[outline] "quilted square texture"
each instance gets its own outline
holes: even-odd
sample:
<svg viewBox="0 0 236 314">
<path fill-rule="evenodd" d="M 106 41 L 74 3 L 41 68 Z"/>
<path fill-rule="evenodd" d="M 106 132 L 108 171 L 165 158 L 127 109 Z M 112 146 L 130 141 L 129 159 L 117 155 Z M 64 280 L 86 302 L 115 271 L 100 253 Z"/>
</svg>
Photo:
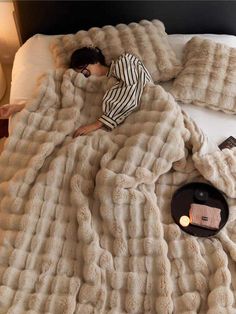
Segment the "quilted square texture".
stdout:
<svg viewBox="0 0 236 314">
<path fill-rule="evenodd" d="M 156 19 L 151 21 L 146 20 L 142 20 L 138 23 L 134 22 L 129 24 L 119 24 L 115 26 L 109 25 L 100 28 L 96 27 L 91 28 L 87 31 L 81 30 L 74 34 L 68 34 L 54 40 L 51 46 L 52 53 L 57 67 L 67 67 L 69 63 L 72 52 L 77 49 L 86 46 L 92 46 L 99 47 L 102 51 L 105 57 L 107 65 L 110 65 L 112 61 L 118 58 L 122 53 L 127 52 L 131 53 L 140 58 L 147 68 L 155 82 L 162 81 L 166 81 L 176 77 L 181 69 L 181 63 L 177 58 L 173 50 L 168 41 L 167 34 L 163 23 Z"/>
<path fill-rule="evenodd" d="M 183 68 L 182 70 L 174 81 L 171 92 L 176 99 L 184 103 L 190 103 L 204 107 L 208 107 L 215 110 L 220 110 L 232 114 L 236 114 L 236 49 L 220 43 L 215 42 L 209 39 L 204 39 L 197 36 L 194 36 L 186 45 L 184 52 L 183 63 Z"/>
</svg>

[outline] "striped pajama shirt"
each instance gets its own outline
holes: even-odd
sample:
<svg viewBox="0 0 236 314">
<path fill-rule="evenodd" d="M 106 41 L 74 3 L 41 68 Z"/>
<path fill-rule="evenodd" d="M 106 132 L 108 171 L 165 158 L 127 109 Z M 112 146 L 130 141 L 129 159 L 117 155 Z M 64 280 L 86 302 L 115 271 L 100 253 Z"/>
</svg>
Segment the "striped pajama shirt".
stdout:
<svg viewBox="0 0 236 314">
<path fill-rule="evenodd" d="M 115 128 L 118 125 L 123 122 L 128 115 L 135 109 L 136 109 L 139 103 L 144 87 L 147 82 L 152 82 L 152 79 L 149 73 L 143 64 L 138 58 L 131 54 L 127 53 L 121 55 L 117 60 L 112 62 L 108 75 L 108 77 L 113 76 L 118 80 L 116 84 L 110 89 L 104 95 L 102 104 L 103 114 L 98 120 L 102 122 L 106 126 L 111 129 Z"/>
</svg>

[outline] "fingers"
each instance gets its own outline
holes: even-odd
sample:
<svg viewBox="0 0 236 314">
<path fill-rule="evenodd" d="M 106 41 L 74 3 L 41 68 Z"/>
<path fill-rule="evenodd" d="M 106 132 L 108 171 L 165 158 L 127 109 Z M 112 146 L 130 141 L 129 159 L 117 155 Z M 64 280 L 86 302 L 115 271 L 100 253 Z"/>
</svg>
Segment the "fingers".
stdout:
<svg viewBox="0 0 236 314">
<path fill-rule="evenodd" d="M 78 130 L 76 130 L 73 135 L 73 138 L 77 137 L 81 135 L 83 135 L 82 131 Z"/>
<path fill-rule="evenodd" d="M 86 132 L 86 129 L 82 127 L 80 128 L 79 128 L 74 132 L 73 136 L 74 138 L 82 135 L 85 135 L 89 132 Z"/>
<path fill-rule="evenodd" d="M 74 132 L 73 136 L 74 138 L 78 136 L 85 135 L 93 131 L 93 125 L 87 125 L 83 126 L 79 128 Z"/>
<path fill-rule="evenodd" d="M 22 111 L 22 110 L 24 107 L 24 105 L 12 105 L 11 109 L 12 113 L 14 113 Z"/>
<path fill-rule="evenodd" d="M 23 105 L 7 104 L 6 104 L 0 107 L 0 119 L 7 119 L 13 114 L 20 111 L 24 108 Z"/>
<path fill-rule="evenodd" d="M 10 108 L 8 107 L 0 107 L 0 119 L 8 119 L 10 116 Z"/>
<path fill-rule="evenodd" d="M 101 127 L 103 124 L 99 122 L 100 123 L 97 122 L 90 124 L 79 127 L 74 133 L 73 136 L 74 138 L 78 136 L 85 135 L 98 129 L 101 128 Z"/>
</svg>

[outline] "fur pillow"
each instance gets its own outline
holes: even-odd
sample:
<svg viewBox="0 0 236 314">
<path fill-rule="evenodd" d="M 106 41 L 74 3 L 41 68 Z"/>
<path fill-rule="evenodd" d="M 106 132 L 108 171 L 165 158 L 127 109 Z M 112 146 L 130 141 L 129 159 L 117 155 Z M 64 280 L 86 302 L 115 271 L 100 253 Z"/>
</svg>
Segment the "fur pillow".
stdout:
<svg viewBox="0 0 236 314">
<path fill-rule="evenodd" d="M 55 63 L 57 67 L 64 67 L 68 66 L 72 52 L 75 50 L 84 46 L 98 46 L 102 51 L 109 66 L 112 60 L 118 58 L 122 53 L 127 52 L 134 54 L 141 59 L 149 71 L 154 81 L 166 81 L 176 77 L 181 69 L 181 62 L 177 59 L 175 54 L 169 43 L 165 28 L 162 22 L 158 20 L 147 21 L 149 20 L 143 20 L 138 23 L 123 24 L 119 24 L 115 26 L 108 25 L 101 28 L 95 27 L 92 28 L 87 31 L 82 30 L 74 34 L 65 35 L 58 38 L 53 41 L 51 48 L 54 57 Z"/>
<path fill-rule="evenodd" d="M 174 82 L 171 92 L 176 99 L 184 103 L 192 103 L 201 106 L 223 111 L 227 113 L 236 114 L 236 49 L 223 44 L 217 43 L 209 39 L 205 39 L 195 36 L 187 43 L 184 51 L 183 68 Z"/>
</svg>

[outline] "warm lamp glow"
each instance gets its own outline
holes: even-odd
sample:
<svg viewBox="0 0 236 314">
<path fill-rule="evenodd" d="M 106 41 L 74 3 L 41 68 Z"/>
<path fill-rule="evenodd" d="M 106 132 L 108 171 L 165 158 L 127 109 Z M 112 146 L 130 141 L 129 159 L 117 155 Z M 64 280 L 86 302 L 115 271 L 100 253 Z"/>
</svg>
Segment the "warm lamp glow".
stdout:
<svg viewBox="0 0 236 314">
<path fill-rule="evenodd" d="M 187 216 L 181 216 L 179 222 L 183 227 L 187 227 L 190 223 L 190 218 Z"/>
<path fill-rule="evenodd" d="M 2 62 L 2 64 L 10 64 L 13 62 L 14 56 L 16 52 L 19 47 L 19 40 L 17 34 L 15 23 L 13 15 L 14 7 L 12 2 L 10 1 L 0 1 L 0 62 Z"/>
</svg>

